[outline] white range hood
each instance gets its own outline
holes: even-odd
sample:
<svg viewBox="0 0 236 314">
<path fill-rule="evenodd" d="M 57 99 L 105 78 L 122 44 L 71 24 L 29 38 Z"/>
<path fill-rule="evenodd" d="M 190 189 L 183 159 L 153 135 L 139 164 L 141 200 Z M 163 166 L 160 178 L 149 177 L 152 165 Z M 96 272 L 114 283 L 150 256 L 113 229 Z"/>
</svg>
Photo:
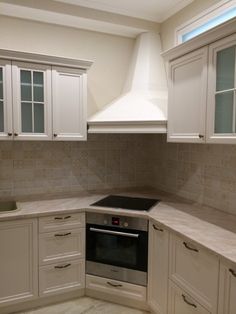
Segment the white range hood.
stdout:
<svg viewBox="0 0 236 314">
<path fill-rule="evenodd" d="M 166 133 L 167 117 L 167 84 L 164 63 L 161 56 L 161 44 L 159 34 L 146 32 L 141 34 L 137 37 L 132 60 L 129 71 L 122 95 L 93 116 L 88 121 L 88 133 Z"/>
</svg>

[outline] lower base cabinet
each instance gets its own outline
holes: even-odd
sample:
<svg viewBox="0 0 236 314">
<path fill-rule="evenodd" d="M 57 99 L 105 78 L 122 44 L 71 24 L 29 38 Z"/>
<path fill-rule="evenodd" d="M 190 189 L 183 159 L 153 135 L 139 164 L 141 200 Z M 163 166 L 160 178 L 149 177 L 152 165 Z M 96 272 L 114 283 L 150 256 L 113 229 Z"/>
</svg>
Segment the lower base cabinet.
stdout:
<svg viewBox="0 0 236 314">
<path fill-rule="evenodd" d="M 43 266 L 39 268 L 39 296 L 44 296 L 56 294 L 63 293 L 77 289 L 81 289 L 85 287 L 85 259 L 77 259 L 79 260 L 74 260 L 56 264 Z"/>
<path fill-rule="evenodd" d="M 232 264 L 223 264 L 222 262 L 220 269 L 220 284 L 219 299 L 219 303 L 218 314 L 235 314 L 236 312 L 236 266 Z"/>
<path fill-rule="evenodd" d="M 32 300 L 38 297 L 38 272 L 37 267 L 38 263 L 37 226 L 37 219 L 26 219 L 22 220 L 0 222 L 0 306 L 5 306 L 19 302 Z"/>
<path fill-rule="evenodd" d="M 173 282 L 169 281 L 169 293 L 168 310 L 168 314 L 210 314 L 210 313 L 188 294 L 181 289 L 176 285 Z"/>
<path fill-rule="evenodd" d="M 150 221 L 149 226 L 149 246 L 148 279 L 148 303 L 152 311 L 156 314 L 166 314 L 167 312 L 168 281 L 168 258 L 169 236 L 169 232 L 161 226 L 156 223 Z"/>
<path fill-rule="evenodd" d="M 97 276 L 90 275 L 86 275 L 86 286 L 85 293 L 86 295 L 94 298 L 101 299 L 106 301 L 120 304 L 141 310 L 148 310 L 147 301 L 147 289 L 146 287 L 115 280 Z"/>
</svg>

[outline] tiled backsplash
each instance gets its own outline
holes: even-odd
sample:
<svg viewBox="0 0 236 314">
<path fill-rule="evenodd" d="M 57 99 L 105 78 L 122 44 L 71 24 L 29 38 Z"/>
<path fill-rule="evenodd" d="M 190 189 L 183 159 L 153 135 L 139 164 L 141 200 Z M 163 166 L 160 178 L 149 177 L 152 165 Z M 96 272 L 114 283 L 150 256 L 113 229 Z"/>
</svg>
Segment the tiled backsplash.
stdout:
<svg viewBox="0 0 236 314">
<path fill-rule="evenodd" d="M 146 185 L 151 176 L 152 168 L 149 162 L 152 139 L 152 135 L 102 135 L 90 135 L 87 142 L 21 142 L 14 141 L 4 142 L 0 141 L 0 197 L 15 197 L 36 195 L 43 194 L 50 194 L 83 191 L 97 189 L 101 189 L 138 186 Z"/>
<path fill-rule="evenodd" d="M 156 184 L 158 188 L 198 202 L 207 205 L 229 212 L 236 214 L 236 145 L 196 144 L 182 144 L 166 143 L 166 136 L 157 136 L 156 147 L 155 178 Z"/>
<path fill-rule="evenodd" d="M 16 197 L 49 194 L 58 194 L 70 192 L 143 186 L 152 186 L 204 204 L 236 214 L 236 145 L 175 144 L 166 142 L 166 135 L 153 135 L 97 134 L 99 135 L 89 135 L 87 142 L 4 142 L 0 141 L 0 197 Z"/>
</svg>

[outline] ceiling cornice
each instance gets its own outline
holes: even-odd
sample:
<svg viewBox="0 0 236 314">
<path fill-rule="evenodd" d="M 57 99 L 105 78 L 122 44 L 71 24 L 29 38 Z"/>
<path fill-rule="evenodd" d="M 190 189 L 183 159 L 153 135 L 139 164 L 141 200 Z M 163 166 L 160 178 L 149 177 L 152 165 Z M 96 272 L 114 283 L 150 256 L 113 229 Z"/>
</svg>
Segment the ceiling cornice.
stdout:
<svg viewBox="0 0 236 314">
<path fill-rule="evenodd" d="M 141 19 L 130 17 L 118 14 L 110 13 L 89 8 L 82 7 L 75 5 L 61 3 L 56 1 L 48 0 L 32 1 L 34 0 L 17 0 L 17 5 L 15 0 L 0 0 L 0 14 L 6 16 L 21 18 L 40 22 L 53 24 L 99 32 L 129 37 L 134 37 L 143 32 L 150 31 L 159 32 L 159 24 L 154 22 L 148 21 Z"/>
</svg>

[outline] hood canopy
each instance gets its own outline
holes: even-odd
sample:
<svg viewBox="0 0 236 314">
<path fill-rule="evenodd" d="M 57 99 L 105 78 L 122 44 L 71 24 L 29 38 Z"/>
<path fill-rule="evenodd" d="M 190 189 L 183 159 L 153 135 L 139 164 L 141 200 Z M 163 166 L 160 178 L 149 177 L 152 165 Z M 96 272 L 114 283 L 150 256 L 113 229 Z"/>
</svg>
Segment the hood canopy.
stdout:
<svg viewBox="0 0 236 314">
<path fill-rule="evenodd" d="M 123 91 L 122 95 L 93 116 L 88 121 L 89 128 L 88 133 L 166 133 L 167 115 L 167 84 L 164 63 L 161 56 L 161 44 L 159 34 L 151 33 L 142 33 L 137 37 L 132 59 L 129 70 L 127 79 Z"/>
</svg>

